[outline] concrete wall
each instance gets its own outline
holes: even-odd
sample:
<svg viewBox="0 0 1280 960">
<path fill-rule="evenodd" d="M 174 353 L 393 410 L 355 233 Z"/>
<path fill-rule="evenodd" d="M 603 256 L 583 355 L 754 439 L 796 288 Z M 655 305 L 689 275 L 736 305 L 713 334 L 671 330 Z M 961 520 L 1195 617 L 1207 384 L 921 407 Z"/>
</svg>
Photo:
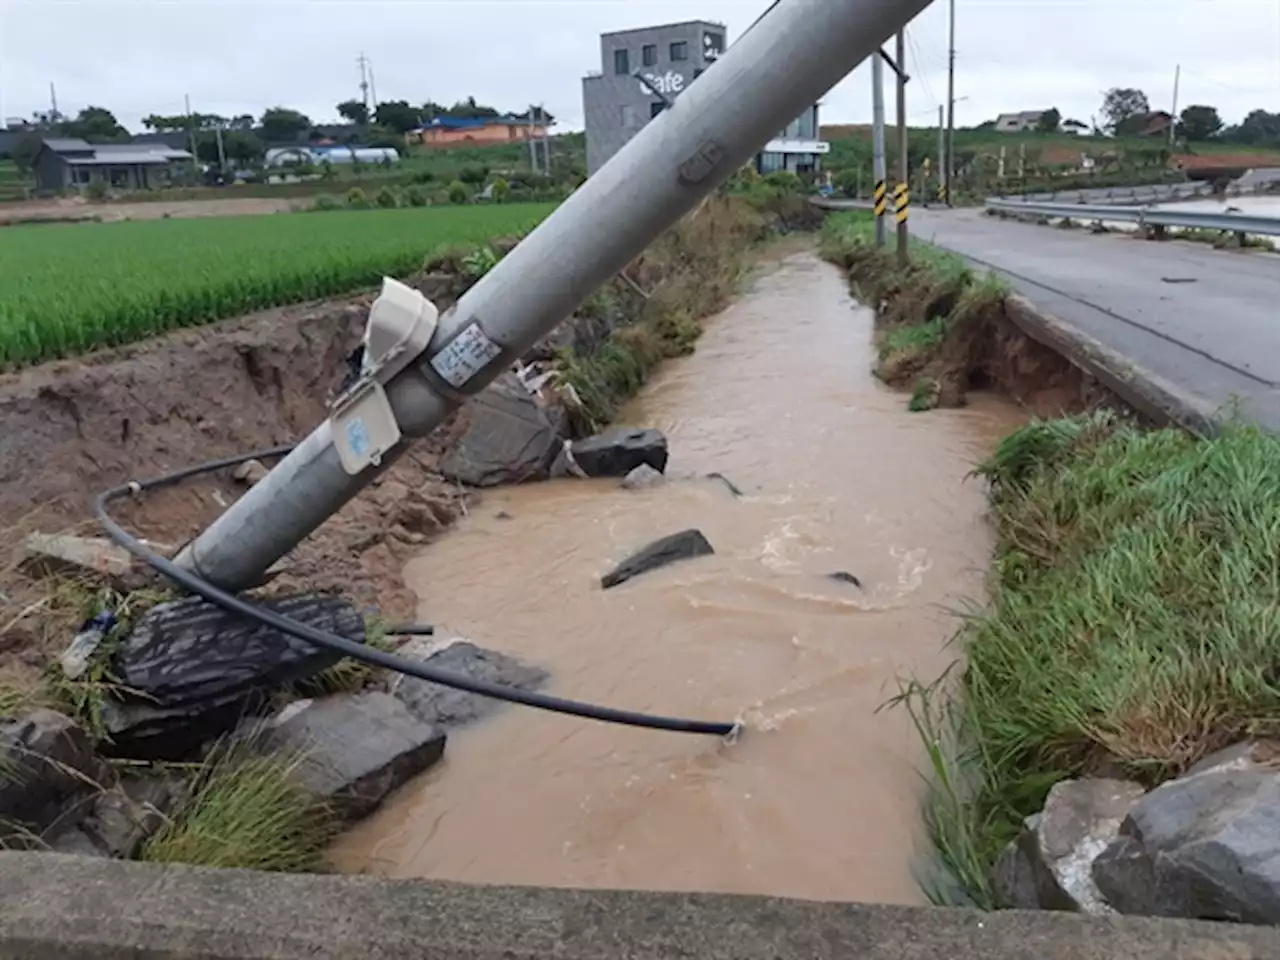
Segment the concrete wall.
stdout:
<svg viewBox="0 0 1280 960">
<path fill-rule="evenodd" d="M 553 890 L 384 881 L 362 877 L 278 875 L 145 864 L 32 853 L 0 853 L 0 957 L 27 960 L 333 960 L 420 960 L 613 960 L 1001 960 L 1273 960 L 1280 955 L 1280 929 L 1123 918 L 1090 918 L 1061 912 L 981 914 L 975 912 L 696 894 Z"/>
<path fill-rule="evenodd" d="M 702 21 L 691 22 L 601 35 L 601 75 L 584 78 L 583 97 L 589 174 L 595 172 L 650 121 L 663 102 L 633 76 L 639 71 L 669 99 L 674 99 L 714 62 L 716 51 L 707 49 L 705 43 L 708 33 L 721 39 L 721 50 L 728 38 L 724 26 Z M 672 44 L 684 43 L 688 59 L 671 60 Z M 618 73 L 617 51 L 627 51 L 626 72 Z M 653 63 L 645 64 L 645 47 L 649 48 Z"/>
</svg>

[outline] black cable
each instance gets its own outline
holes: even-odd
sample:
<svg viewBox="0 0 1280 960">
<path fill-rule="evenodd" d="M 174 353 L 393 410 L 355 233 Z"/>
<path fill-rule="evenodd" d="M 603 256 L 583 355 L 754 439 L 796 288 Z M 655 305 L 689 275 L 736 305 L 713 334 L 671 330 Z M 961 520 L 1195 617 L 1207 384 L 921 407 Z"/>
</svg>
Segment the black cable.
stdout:
<svg viewBox="0 0 1280 960">
<path fill-rule="evenodd" d="M 186 479 L 256 459 L 284 456 L 293 448 L 286 446 L 241 456 L 227 458 L 176 471 L 154 479 L 122 485 L 98 494 L 93 503 L 95 517 L 113 541 L 183 588 L 231 612 L 237 613 L 297 638 L 366 663 L 459 690 L 540 709 L 617 724 L 686 733 L 726 736 L 737 732 L 738 724 L 657 716 L 574 701 L 481 680 L 441 670 L 322 631 L 246 601 L 213 585 L 156 553 L 126 531 L 108 514 L 107 505 L 115 500 L 146 491 L 175 485 Z"/>
<path fill-rule="evenodd" d="M 434 626 L 429 624 L 399 624 L 384 629 L 383 634 L 390 636 L 433 636 L 435 632 Z"/>
</svg>

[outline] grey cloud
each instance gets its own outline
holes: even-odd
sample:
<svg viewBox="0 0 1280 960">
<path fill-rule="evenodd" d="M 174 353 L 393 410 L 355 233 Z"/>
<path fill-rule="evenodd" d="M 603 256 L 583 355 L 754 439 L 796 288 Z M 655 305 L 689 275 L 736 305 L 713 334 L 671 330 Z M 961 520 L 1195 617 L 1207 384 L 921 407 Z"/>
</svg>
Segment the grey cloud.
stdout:
<svg viewBox="0 0 1280 960">
<path fill-rule="evenodd" d="M 273 104 L 292 105 L 318 120 L 335 118 L 334 104 L 358 94 L 355 58 L 363 50 L 373 60 L 379 98 L 451 101 L 470 95 L 509 109 L 541 101 L 569 127 L 581 125 L 580 78 L 597 65 L 599 32 L 694 17 L 722 20 L 736 37 L 768 6 L 769 0 L 706 0 L 700 3 L 627 0 L 398 0 L 167 0 L 0 0 L 0 115 L 21 117 L 48 105 L 48 83 L 55 80 L 64 112 L 92 104 L 108 106 L 133 129 L 147 113 L 180 113 L 184 94 L 203 112 L 256 113 Z M 1280 109 L 1280 2 L 1273 0 L 960 0 L 957 96 L 960 123 L 978 123 L 1002 111 L 1056 106 L 1066 115 L 1086 119 L 1098 110 L 1103 89 L 1120 84 L 1145 89 L 1155 106 L 1169 108 L 1175 62 L 1185 65 L 1181 103 L 1215 103 L 1230 121 L 1257 107 Z M 925 124 L 946 90 L 946 6 L 939 0 L 912 25 L 908 62 L 914 77 L 908 100 L 913 123 Z M 825 98 L 824 119 L 830 122 L 866 122 L 870 114 L 869 72 L 864 65 Z"/>
</svg>

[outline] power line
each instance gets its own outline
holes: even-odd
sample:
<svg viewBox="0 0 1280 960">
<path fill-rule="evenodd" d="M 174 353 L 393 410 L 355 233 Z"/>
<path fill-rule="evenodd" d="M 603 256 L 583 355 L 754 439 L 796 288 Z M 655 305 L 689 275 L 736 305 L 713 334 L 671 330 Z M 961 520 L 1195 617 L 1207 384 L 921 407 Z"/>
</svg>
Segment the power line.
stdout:
<svg viewBox="0 0 1280 960">
<path fill-rule="evenodd" d="M 937 106 L 939 102 L 933 92 L 924 69 L 924 63 L 914 37 L 910 30 L 905 30 L 906 38 L 911 50 L 911 57 L 915 65 L 914 73 L 921 81 L 926 98 Z"/>
</svg>

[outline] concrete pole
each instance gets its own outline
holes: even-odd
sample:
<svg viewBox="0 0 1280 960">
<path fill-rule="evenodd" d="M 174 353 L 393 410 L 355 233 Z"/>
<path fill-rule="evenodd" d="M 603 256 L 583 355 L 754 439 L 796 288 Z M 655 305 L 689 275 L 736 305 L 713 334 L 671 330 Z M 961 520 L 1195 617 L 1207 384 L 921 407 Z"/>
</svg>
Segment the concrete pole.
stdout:
<svg viewBox="0 0 1280 960">
<path fill-rule="evenodd" d="M 949 158 L 946 146 L 946 131 L 944 119 L 944 106 L 939 104 L 938 113 L 939 124 L 938 129 L 938 144 L 937 173 L 939 188 L 939 201 L 950 204 L 950 183 L 948 175 L 948 166 Z"/>
<path fill-rule="evenodd" d="M 952 196 L 955 180 L 954 145 L 955 111 L 956 15 L 956 0 L 950 0 L 949 11 L 949 47 L 947 109 L 948 107 L 946 150 L 947 163 L 946 170 L 947 200 L 949 206 L 954 203 Z"/>
<path fill-rule="evenodd" d="M 537 139 L 535 133 L 536 115 L 534 106 L 530 105 L 528 113 L 529 117 L 528 135 L 530 151 L 531 169 L 534 174 L 538 173 L 539 169 L 537 143 Z"/>
<path fill-rule="evenodd" d="M 364 488 L 417 438 L 430 433 L 569 315 L 592 291 L 622 270 L 660 234 L 693 209 L 776 134 L 923 9 L 929 0 L 781 0 L 766 16 L 770 30 L 750 30 L 702 77 L 638 134 L 443 315 L 428 348 L 385 385 L 388 401 L 405 439 L 383 458 L 381 467 L 350 476 L 343 470 L 327 420 L 180 554 L 176 562 L 226 590 L 242 590 L 256 583 L 264 572 Z"/>
<path fill-rule="evenodd" d="M 906 80 L 904 72 L 906 61 L 905 30 L 901 29 L 897 32 L 895 60 L 899 67 L 897 74 L 897 114 L 899 165 L 898 178 L 899 188 L 904 191 L 909 190 L 909 173 L 908 134 L 906 108 Z M 908 261 L 909 229 L 907 218 L 907 209 L 904 205 L 897 213 L 897 259 L 900 266 L 905 267 Z"/>
<path fill-rule="evenodd" d="M 875 234 L 877 248 L 884 248 L 886 241 L 886 219 L 887 177 L 885 145 L 884 64 L 878 50 L 872 56 L 873 114 L 873 198 L 876 205 Z"/>
</svg>

